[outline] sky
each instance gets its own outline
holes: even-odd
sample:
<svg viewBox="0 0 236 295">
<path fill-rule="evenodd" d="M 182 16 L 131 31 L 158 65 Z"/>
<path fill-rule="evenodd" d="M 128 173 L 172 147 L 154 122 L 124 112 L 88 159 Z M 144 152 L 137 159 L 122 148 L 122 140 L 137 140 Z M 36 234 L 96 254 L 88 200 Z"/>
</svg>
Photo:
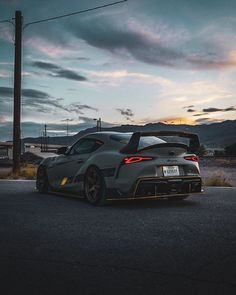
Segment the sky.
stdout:
<svg viewBox="0 0 236 295">
<path fill-rule="evenodd" d="M 67 122 L 69 126 L 69 133 L 73 134 L 83 129 L 97 125 L 95 119 L 101 118 L 103 127 L 124 124 L 143 124 L 159 122 L 175 124 L 202 124 L 236 119 L 236 0 L 220 0 L 129 0 L 113 6 L 48 22 L 26 25 L 35 21 L 115 2 L 111 0 L 0 0 L 0 21 L 14 18 L 15 10 L 21 10 L 24 18 L 22 67 L 22 114 L 21 137 L 42 135 L 44 123 L 48 125 L 49 136 L 65 135 Z M 0 23 L 0 140 L 12 140 L 14 39 L 14 26 L 10 23 Z"/>
</svg>

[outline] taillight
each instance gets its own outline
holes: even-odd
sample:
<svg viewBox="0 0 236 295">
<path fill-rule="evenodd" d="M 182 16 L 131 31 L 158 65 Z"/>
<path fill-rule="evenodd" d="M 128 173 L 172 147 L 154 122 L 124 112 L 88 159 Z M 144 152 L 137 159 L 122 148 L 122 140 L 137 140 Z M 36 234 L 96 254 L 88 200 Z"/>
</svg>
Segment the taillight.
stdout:
<svg viewBox="0 0 236 295">
<path fill-rule="evenodd" d="M 154 158 L 150 157 L 136 156 L 132 156 L 130 157 L 125 157 L 123 160 L 123 164 L 129 164 L 138 163 L 144 161 L 152 160 Z"/>
<path fill-rule="evenodd" d="M 193 156 L 184 156 L 184 159 L 187 160 L 197 162 L 199 162 L 199 157 L 195 155 L 191 155 Z"/>
</svg>

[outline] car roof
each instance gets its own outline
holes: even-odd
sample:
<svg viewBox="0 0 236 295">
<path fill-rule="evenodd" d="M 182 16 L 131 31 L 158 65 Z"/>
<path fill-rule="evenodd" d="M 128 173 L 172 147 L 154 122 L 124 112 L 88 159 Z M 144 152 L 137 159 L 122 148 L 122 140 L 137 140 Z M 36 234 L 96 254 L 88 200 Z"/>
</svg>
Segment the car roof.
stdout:
<svg viewBox="0 0 236 295">
<path fill-rule="evenodd" d="M 96 132 L 87 134 L 80 138 L 79 139 L 79 140 L 83 138 L 83 139 L 88 138 L 93 138 L 101 140 L 105 143 L 108 143 L 113 145 L 112 143 L 113 141 L 110 140 L 110 136 L 113 135 L 121 135 L 126 134 L 131 136 L 134 133 L 132 132 L 123 132 L 107 131 L 102 131 L 100 132 Z M 114 146 L 115 145 L 119 144 L 118 142 L 114 142 Z"/>
</svg>

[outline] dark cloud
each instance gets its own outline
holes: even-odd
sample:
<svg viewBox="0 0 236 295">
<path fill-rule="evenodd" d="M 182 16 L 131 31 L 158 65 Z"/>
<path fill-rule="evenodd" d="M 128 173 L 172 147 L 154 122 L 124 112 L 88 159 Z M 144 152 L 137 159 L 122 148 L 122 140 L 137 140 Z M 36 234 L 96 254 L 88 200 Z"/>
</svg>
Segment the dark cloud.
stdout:
<svg viewBox="0 0 236 295">
<path fill-rule="evenodd" d="M 188 108 L 186 109 L 190 108 L 193 108 L 194 106 L 195 105 L 190 105 L 188 106 L 184 106 L 183 109 Z"/>
<path fill-rule="evenodd" d="M 79 57 L 77 58 L 76 59 L 76 60 L 83 61 L 90 61 L 90 58 L 84 57 Z"/>
<path fill-rule="evenodd" d="M 54 73 L 48 74 L 53 77 L 63 78 L 71 80 L 80 81 L 85 81 L 89 80 L 85 77 L 81 75 L 80 75 L 76 72 L 71 70 L 61 69 L 59 70 L 58 70 Z"/>
<path fill-rule="evenodd" d="M 188 109 L 187 112 L 196 112 L 196 110 L 192 109 Z"/>
<path fill-rule="evenodd" d="M 225 112 L 232 111 L 236 111 L 236 108 L 233 106 L 226 108 L 217 108 L 211 107 L 203 109 L 202 111 L 205 113 L 208 112 L 206 113 L 215 112 Z"/>
<path fill-rule="evenodd" d="M 73 111 L 80 114 L 85 114 L 81 111 L 84 110 L 89 110 L 98 111 L 98 109 L 88 105 L 84 104 L 77 103 L 73 103 L 69 105 L 69 110 L 72 111 Z"/>
<path fill-rule="evenodd" d="M 60 103 L 61 99 L 56 99 L 51 97 L 48 93 L 41 91 L 33 89 L 29 89 L 25 88 L 27 89 L 22 89 L 22 105 L 26 106 L 27 107 L 32 108 L 32 107 L 37 109 L 37 111 L 45 113 L 49 111 L 48 107 L 55 107 L 60 109 L 67 110 L 67 108 Z M 0 94 L 3 98 L 2 100 L 6 100 L 4 98 L 12 98 L 13 96 L 13 88 L 7 87 L 0 87 Z M 5 101 L 5 103 L 10 103 L 6 101 Z"/>
<path fill-rule="evenodd" d="M 98 109 L 88 105 L 75 102 L 68 105 L 63 105 L 62 103 L 63 99 L 59 98 L 55 98 L 51 97 L 48 93 L 41 91 L 33 89 L 29 89 L 25 88 L 27 89 L 22 89 L 22 104 L 27 108 L 33 108 L 40 112 L 45 113 L 49 113 L 55 108 L 63 110 L 67 112 L 71 112 L 79 114 L 84 114 L 83 110 L 89 110 L 98 111 Z M 3 111 L 9 113 L 11 112 L 10 104 L 12 107 L 13 88 L 7 87 L 0 87 L 0 101 L 3 106 L 3 110 L 1 108 L 0 113 L 4 115 Z M 11 98 L 11 100 L 7 99 L 5 98 Z"/>
<path fill-rule="evenodd" d="M 197 114 L 192 115 L 197 117 L 198 116 L 206 115 L 208 113 L 199 113 Z"/>
<path fill-rule="evenodd" d="M 134 116 L 133 111 L 129 108 L 124 109 L 126 108 L 116 108 L 117 111 L 128 120 L 131 121 L 132 121 L 131 118 L 132 117 Z"/>
<path fill-rule="evenodd" d="M 41 61 L 35 61 L 31 63 L 32 66 L 42 69 L 51 71 L 54 70 L 60 69 L 62 68 L 57 65 L 53 63 Z"/>
<path fill-rule="evenodd" d="M 86 77 L 79 74 L 75 71 L 63 68 L 64 67 L 59 66 L 56 64 L 50 62 L 38 61 L 33 61 L 32 63 L 31 61 L 31 66 L 33 66 L 43 70 L 50 71 L 49 76 L 53 77 L 69 79 L 69 80 L 82 81 L 88 81 L 88 79 Z"/>
<path fill-rule="evenodd" d="M 215 123 L 225 121 L 222 119 L 212 118 L 206 117 L 204 118 L 200 118 L 195 121 L 197 123 L 204 124 Z"/>
<path fill-rule="evenodd" d="M 70 26 L 70 30 L 77 38 L 82 39 L 88 44 L 92 46 L 110 51 L 119 55 L 131 57 L 142 62 L 153 65 L 157 65 L 169 67 L 207 69 L 212 69 L 236 66 L 236 62 L 232 60 L 228 60 L 228 57 L 222 56 L 222 50 L 216 50 L 216 46 L 212 44 L 212 48 L 203 53 L 190 53 L 182 51 L 168 45 L 159 37 L 155 38 L 151 37 L 148 31 L 146 32 L 137 28 L 131 27 L 124 21 L 119 23 L 111 20 L 92 17 Z M 211 49 L 216 53 L 212 54 Z M 94 24 L 96 21 L 96 30 Z"/>
<path fill-rule="evenodd" d="M 224 111 L 236 111 L 236 109 L 233 105 L 232 107 L 225 108 Z"/>
<path fill-rule="evenodd" d="M 40 91 L 33 89 L 22 89 L 22 96 L 28 98 L 48 98 L 51 96 L 48 93 Z M 3 97 L 8 97 L 12 98 L 13 96 L 13 88 L 9 87 L 0 87 L 0 95 Z"/>
<path fill-rule="evenodd" d="M 0 96 L 7 97 L 12 97 L 13 93 L 13 89 L 9 87 L 0 87 Z"/>
<path fill-rule="evenodd" d="M 38 99 L 36 98 L 43 99 L 48 98 L 51 96 L 47 93 L 42 91 L 40 91 L 33 89 L 22 89 L 22 96 L 25 97 L 30 98 L 34 98 Z"/>
<path fill-rule="evenodd" d="M 212 119 L 210 118 L 206 117 L 204 118 L 200 118 L 195 121 L 197 123 L 207 122 Z"/>
<path fill-rule="evenodd" d="M 89 45 L 116 53 L 124 52 L 125 51 L 134 58 L 149 64 L 156 64 L 173 67 L 176 60 L 184 58 L 184 54 L 174 49 L 165 46 L 159 42 L 152 40 L 144 35 L 143 33 L 136 31 L 130 30 L 125 26 L 121 27 L 117 26 L 114 22 L 110 23 L 105 22 L 100 19 L 96 24 L 96 29 L 94 29 L 94 19 L 92 22 L 86 21 L 72 27 L 72 31 L 74 35 L 86 41 Z"/>
<path fill-rule="evenodd" d="M 62 119 L 61 122 L 71 122 L 75 121 L 75 119 Z"/>
</svg>

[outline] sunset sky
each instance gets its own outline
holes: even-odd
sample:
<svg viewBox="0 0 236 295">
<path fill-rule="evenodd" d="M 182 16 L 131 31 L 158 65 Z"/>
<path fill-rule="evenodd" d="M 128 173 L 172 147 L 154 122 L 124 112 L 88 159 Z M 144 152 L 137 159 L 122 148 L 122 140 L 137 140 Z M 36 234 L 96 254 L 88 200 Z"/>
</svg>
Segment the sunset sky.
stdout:
<svg viewBox="0 0 236 295">
<path fill-rule="evenodd" d="M 106 126 L 119 124 L 143 124 L 154 122 L 201 124 L 236 119 L 236 0 L 170 0 L 166 1 L 156 0 L 129 0 L 121 4 L 107 8 L 50 22 L 34 24 L 26 27 L 23 33 L 22 122 L 22 136 L 39 136 L 42 132 L 44 123 L 49 125 L 50 135 L 63 135 L 65 131 L 65 119 L 69 119 L 69 127 L 71 134 L 96 124 L 93 119 L 101 117 Z M 14 17 L 15 10 L 22 10 L 25 24 L 38 20 L 114 2 L 110 0 L 0 0 L 0 21 Z M 12 139 L 12 100 L 14 48 L 13 44 L 14 28 L 10 23 L 0 23 L 0 140 Z"/>
</svg>

